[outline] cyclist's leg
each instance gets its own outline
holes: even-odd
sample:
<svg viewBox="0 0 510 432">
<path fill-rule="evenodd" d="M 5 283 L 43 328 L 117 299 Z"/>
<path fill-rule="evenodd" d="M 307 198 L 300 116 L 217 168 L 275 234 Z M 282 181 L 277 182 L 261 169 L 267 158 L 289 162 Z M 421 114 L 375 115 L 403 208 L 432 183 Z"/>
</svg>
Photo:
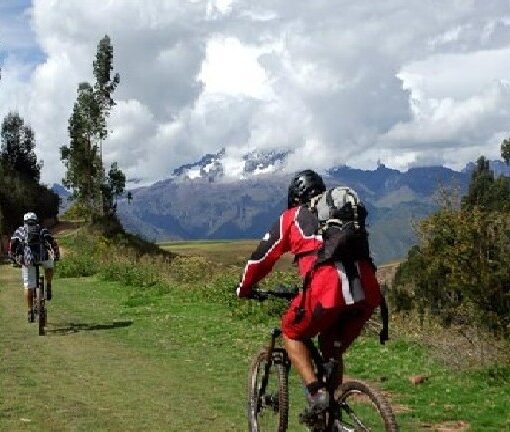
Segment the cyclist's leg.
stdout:
<svg viewBox="0 0 510 432">
<path fill-rule="evenodd" d="M 54 272 L 54 268 L 52 267 L 45 268 L 45 277 L 48 285 L 51 285 L 51 280 L 52 282 Z"/>
<path fill-rule="evenodd" d="M 320 333 L 318 339 L 320 351 L 324 359 L 336 359 L 338 363 L 337 366 L 337 374 L 334 380 L 335 388 L 342 384 L 343 376 L 343 351 L 338 341 L 338 321 L 334 325 Z"/>
<path fill-rule="evenodd" d="M 322 307 L 321 303 L 312 298 L 307 299 L 303 314 L 300 320 L 296 320 L 296 315 L 297 309 L 301 303 L 301 294 L 292 303 L 282 318 L 282 330 L 285 347 L 292 363 L 300 375 L 305 385 L 309 385 L 317 381 L 313 366 L 311 355 L 306 345 L 303 341 L 314 337 L 325 329 L 331 327 L 338 319 L 339 309 L 329 308 L 327 309 Z"/>
<path fill-rule="evenodd" d="M 297 296 L 292 302 L 282 318 L 282 330 L 286 347 L 291 361 L 295 366 L 306 385 L 316 382 L 317 379 L 314 372 L 310 354 L 308 349 L 302 341 L 315 337 L 320 332 L 334 324 L 338 318 L 338 307 L 342 306 L 340 297 L 337 295 L 340 281 L 335 266 L 322 266 L 314 272 L 306 291 Z"/>
<path fill-rule="evenodd" d="M 317 380 L 313 367 L 311 356 L 309 350 L 303 342 L 299 340 L 289 338 L 284 334 L 283 336 L 284 346 L 291 362 L 300 375 L 305 385 L 309 385 Z"/>
<path fill-rule="evenodd" d="M 302 379 L 305 385 L 315 382 L 317 378 L 314 371 L 310 352 L 304 342 L 306 330 L 309 325 L 309 315 L 306 310 L 301 320 L 299 322 L 296 316 L 297 311 L 301 305 L 303 294 L 299 294 L 292 302 L 282 318 L 282 334 L 284 345 L 291 362 L 298 372 Z"/>
<path fill-rule="evenodd" d="M 37 283 L 36 278 L 36 270 L 35 266 L 22 266 L 22 276 L 24 288 L 24 296 L 27 307 L 29 312 L 33 310 L 34 294 Z"/>
<path fill-rule="evenodd" d="M 44 268 L 46 282 L 46 286 L 47 292 L 46 292 L 48 300 L 50 300 L 52 296 L 52 282 L 54 271 L 54 260 L 50 258 L 49 258 L 41 263 Z"/>
</svg>

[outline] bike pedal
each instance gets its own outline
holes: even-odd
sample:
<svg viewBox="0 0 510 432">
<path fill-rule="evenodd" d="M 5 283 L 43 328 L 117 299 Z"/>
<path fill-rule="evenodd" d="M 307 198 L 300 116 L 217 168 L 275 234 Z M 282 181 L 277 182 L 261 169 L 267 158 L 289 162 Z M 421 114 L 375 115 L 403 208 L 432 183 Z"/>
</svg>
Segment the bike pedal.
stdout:
<svg viewBox="0 0 510 432">
<path fill-rule="evenodd" d="M 316 427 L 324 422 L 324 409 L 311 410 L 307 409 L 303 412 L 299 414 L 299 423 L 304 425 L 308 427 Z"/>
</svg>

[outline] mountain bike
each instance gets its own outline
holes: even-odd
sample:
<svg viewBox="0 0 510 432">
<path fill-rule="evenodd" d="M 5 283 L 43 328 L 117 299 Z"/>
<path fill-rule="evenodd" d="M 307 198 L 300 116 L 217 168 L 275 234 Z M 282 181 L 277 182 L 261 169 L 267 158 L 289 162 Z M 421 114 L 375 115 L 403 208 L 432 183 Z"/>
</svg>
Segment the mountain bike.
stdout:
<svg viewBox="0 0 510 432">
<path fill-rule="evenodd" d="M 36 288 L 34 294 L 34 314 L 38 316 L 38 324 L 39 336 L 45 336 L 45 328 L 47 321 L 46 297 L 46 293 L 44 280 L 44 276 L 40 276 L 40 269 L 39 265 L 36 265 L 36 279 L 37 283 Z"/>
<path fill-rule="evenodd" d="M 350 380 L 337 387 L 336 382 L 339 366 L 338 361 L 331 359 L 326 362 L 311 339 L 305 342 L 311 352 L 318 381 L 323 382 L 330 395 L 330 403 L 325 412 L 315 414 L 311 417 L 302 413 L 299 420 L 312 432 L 371 432 L 376 431 L 397 432 L 398 428 L 390 404 L 378 391 L 362 381 Z M 288 424 L 289 400 L 288 378 L 291 362 L 285 350 L 278 341 L 281 335 L 281 329 L 276 328 L 271 331 L 270 343 L 254 359 L 250 368 L 248 383 L 248 423 L 250 432 L 286 432 Z M 254 298 L 262 302 L 270 297 L 282 298 L 291 301 L 299 290 L 279 287 L 268 291 L 255 290 Z"/>
</svg>

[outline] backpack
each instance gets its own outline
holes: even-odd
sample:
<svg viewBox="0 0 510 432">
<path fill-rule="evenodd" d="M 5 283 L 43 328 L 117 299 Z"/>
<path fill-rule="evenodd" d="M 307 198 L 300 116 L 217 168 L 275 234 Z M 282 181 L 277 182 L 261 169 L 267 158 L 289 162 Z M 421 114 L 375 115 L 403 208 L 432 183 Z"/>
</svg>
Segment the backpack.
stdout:
<svg viewBox="0 0 510 432">
<path fill-rule="evenodd" d="M 33 265 L 37 263 L 43 259 L 44 251 L 44 242 L 41 235 L 41 229 L 38 224 L 34 225 L 25 224 L 24 228 L 25 232 L 24 240 L 25 246 L 25 255 L 24 259 L 25 265 Z"/>
<path fill-rule="evenodd" d="M 309 208 L 317 217 L 319 224 L 318 233 L 322 235 L 323 244 L 318 253 L 317 265 L 332 261 L 340 261 L 347 265 L 361 258 L 370 259 L 368 236 L 366 229 L 366 223 L 367 211 L 355 191 L 348 187 L 339 186 L 325 192 L 311 200 Z"/>
<path fill-rule="evenodd" d="M 367 212 L 365 207 L 354 190 L 344 186 L 339 186 L 322 193 L 312 199 L 309 205 L 310 210 L 316 215 L 319 223 L 318 234 L 322 235 L 323 243 L 317 254 L 316 267 L 327 262 L 342 261 L 350 283 L 360 278 L 355 263 L 358 259 L 368 259 L 376 270 L 370 255 L 366 222 Z M 380 312 L 383 326 L 379 335 L 380 343 L 384 344 L 388 339 L 388 329 L 389 313 L 385 297 L 381 292 Z M 308 276 L 304 280 L 304 290 L 306 290 Z M 300 308 L 304 311 L 304 300 Z"/>
</svg>

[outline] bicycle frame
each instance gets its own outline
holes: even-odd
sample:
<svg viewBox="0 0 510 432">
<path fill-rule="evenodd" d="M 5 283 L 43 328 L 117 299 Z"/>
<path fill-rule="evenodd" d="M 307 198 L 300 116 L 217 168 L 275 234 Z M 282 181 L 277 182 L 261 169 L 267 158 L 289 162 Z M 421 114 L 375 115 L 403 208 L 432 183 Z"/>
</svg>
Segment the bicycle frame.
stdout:
<svg viewBox="0 0 510 432">
<path fill-rule="evenodd" d="M 334 380 L 337 375 L 338 369 L 338 361 L 334 359 L 325 362 L 319 350 L 310 338 L 304 341 L 311 354 L 314 363 L 317 369 L 317 378 L 319 382 L 324 382 L 330 394 L 330 406 L 328 410 L 328 421 L 326 430 L 331 430 L 335 420 L 335 413 L 337 406 L 334 396 L 336 388 L 336 383 Z M 261 402 L 262 396 L 265 392 L 269 376 L 269 372 L 273 362 L 272 360 L 274 351 L 282 352 L 282 363 L 290 370 L 291 362 L 285 349 L 276 347 L 276 339 L 281 336 L 282 332 L 281 328 L 273 328 L 271 331 L 271 339 L 267 349 L 267 362 L 265 365 L 261 386 L 258 393 L 258 401 Z"/>
<path fill-rule="evenodd" d="M 372 430 L 364 425 L 363 420 L 358 417 L 357 410 L 353 410 L 350 401 L 354 401 L 355 406 L 357 399 L 349 399 L 351 395 L 362 395 L 377 413 L 377 418 L 383 421 L 385 430 L 394 432 L 398 429 L 391 406 L 383 396 L 364 382 L 356 380 L 343 381 L 339 375 L 343 370 L 341 359 L 332 358 L 326 361 L 312 339 L 305 339 L 304 342 L 310 353 L 315 369 L 318 382 L 324 385 L 329 394 L 329 405 L 324 412 L 305 412 L 300 415 L 300 422 L 306 425 L 313 431 L 329 432 L 333 431 L 352 432 L 356 430 Z M 249 424 L 250 431 L 259 430 L 256 422 L 258 414 L 268 406 L 278 413 L 278 407 L 275 403 L 282 402 L 284 407 L 281 419 L 284 419 L 277 430 L 286 431 L 288 414 L 288 384 L 287 377 L 291 366 L 291 362 L 285 349 L 276 341 L 282 334 L 282 329 L 274 328 L 270 332 L 271 338 L 269 343 L 253 364 L 250 374 L 250 385 L 255 384 L 253 373 L 263 372 L 259 377 L 258 387 L 250 387 Z M 272 393 L 266 394 L 272 368 L 274 364 L 279 365 L 276 369 L 279 373 L 278 377 L 279 386 L 282 381 L 282 373 L 286 374 L 283 387 L 279 387 L 285 396 L 281 398 Z M 273 291 L 256 291 L 258 301 L 265 301 L 270 296 L 291 300 L 294 296 L 293 292 Z M 266 362 L 261 369 L 256 369 L 261 360 Z M 255 407 L 255 420 L 251 416 Z M 283 365 L 285 372 L 280 369 Z M 254 399 L 256 394 L 256 406 Z"/>
</svg>

